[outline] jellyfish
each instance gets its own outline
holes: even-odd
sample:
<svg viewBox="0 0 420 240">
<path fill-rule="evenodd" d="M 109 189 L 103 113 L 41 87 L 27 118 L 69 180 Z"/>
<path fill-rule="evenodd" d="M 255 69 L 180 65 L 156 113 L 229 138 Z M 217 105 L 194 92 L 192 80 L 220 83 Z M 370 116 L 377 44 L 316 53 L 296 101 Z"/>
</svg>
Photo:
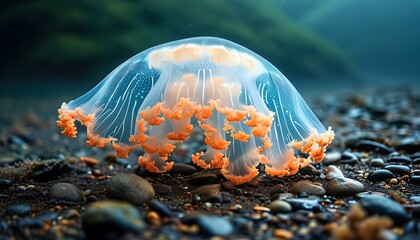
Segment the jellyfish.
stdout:
<svg viewBox="0 0 420 240">
<path fill-rule="evenodd" d="M 271 63 L 245 47 L 224 39 L 212 37 L 197 37 L 166 43 L 146 50 L 134 56 L 116 68 L 96 86 L 81 97 L 61 105 L 57 123 L 64 135 L 73 138 L 77 136 L 76 120 L 87 127 L 87 144 L 93 147 L 103 147 L 108 143 L 112 144 L 119 158 L 126 158 L 130 152 L 138 148 L 143 150 L 144 154 L 138 157 L 139 164 L 151 172 L 162 173 L 170 170 L 174 163 L 168 160 L 176 145 L 188 138 L 194 127 L 201 129 L 207 150 L 192 154 L 191 161 L 202 168 L 215 167 L 220 169 L 225 178 L 236 184 L 241 184 L 249 181 L 259 174 L 257 167 L 260 163 L 265 165 L 264 171 L 271 176 L 281 177 L 296 174 L 298 170 L 314 161 L 319 162 L 324 159 L 326 148 L 333 140 L 334 134 L 330 126 L 327 130 L 314 114 L 288 79 Z"/>
</svg>

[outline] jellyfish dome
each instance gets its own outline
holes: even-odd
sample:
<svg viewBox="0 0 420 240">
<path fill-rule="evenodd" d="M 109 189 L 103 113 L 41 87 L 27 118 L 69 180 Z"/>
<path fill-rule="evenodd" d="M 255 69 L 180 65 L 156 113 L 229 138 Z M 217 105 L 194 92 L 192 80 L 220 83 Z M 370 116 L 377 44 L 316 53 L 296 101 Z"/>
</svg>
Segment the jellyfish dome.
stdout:
<svg viewBox="0 0 420 240">
<path fill-rule="evenodd" d="M 226 178 L 236 184 L 243 184 L 258 175 L 257 164 L 265 164 L 265 172 L 270 175 L 280 177 L 296 174 L 299 169 L 313 161 L 318 162 L 324 160 L 326 147 L 333 141 L 334 134 L 331 128 L 326 129 L 314 114 L 291 83 L 276 67 L 260 56 L 246 48 L 228 40 L 212 37 L 197 37 L 166 43 L 141 52 L 120 65 L 101 81 L 98 85 L 82 96 L 61 106 L 57 123 L 61 128 L 64 135 L 75 138 L 77 133 L 75 121 L 79 121 L 87 127 L 88 145 L 95 147 L 101 147 L 110 142 L 120 158 L 128 157 L 129 152 L 141 147 L 145 153 L 137 159 L 139 163 L 150 171 L 159 173 L 169 171 L 174 164 L 167 159 L 175 149 L 175 143 L 184 141 L 196 126 L 202 130 L 207 148 L 205 152 L 197 152 L 191 156 L 191 160 L 202 168 L 219 167 Z M 299 153 L 303 153 L 304 157 L 297 157 Z"/>
</svg>

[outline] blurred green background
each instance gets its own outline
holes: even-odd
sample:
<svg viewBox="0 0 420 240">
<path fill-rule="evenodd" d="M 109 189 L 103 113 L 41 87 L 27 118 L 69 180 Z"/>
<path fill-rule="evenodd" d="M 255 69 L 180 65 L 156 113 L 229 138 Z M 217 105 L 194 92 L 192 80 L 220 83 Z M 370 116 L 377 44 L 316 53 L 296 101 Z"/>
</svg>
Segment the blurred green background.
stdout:
<svg viewBox="0 0 420 240">
<path fill-rule="evenodd" d="M 414 0 L 399 1 L 389 0 L 262 0 L 258 1 L 230 0 L 199 1 L 195 0 L 144 0 L 140 1 L 128 0 L 113 1 L 107 0 L 48 0 L 0 0 L 0 50 L 1 54 L 0 75 L 3 85 L 0 94 L 4 95 L 29 94 L 47 94 L 56 89 L 55 93 L 81 88 L 86 90 L 95 85 L 117 66 L 130 57 L 150 47 L 170 41 L 197 36 L 216 36 L 234 41 L 256 52 L 277 66 L 295 85 L 311 89 L 384 84 L 419 85 L 420 63 L 420 1 Z"/>
</svg>

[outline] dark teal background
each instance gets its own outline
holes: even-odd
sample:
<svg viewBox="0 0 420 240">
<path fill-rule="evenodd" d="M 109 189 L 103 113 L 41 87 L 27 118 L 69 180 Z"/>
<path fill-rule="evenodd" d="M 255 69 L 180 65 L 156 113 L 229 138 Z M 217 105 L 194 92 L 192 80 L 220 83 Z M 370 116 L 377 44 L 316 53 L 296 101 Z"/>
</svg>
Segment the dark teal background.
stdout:
<svg viewBox="0 0 420 240">
<path fill-rule="evenodd" d="M 391 85 L 418 86 L 420 69 L 420 1 L 368 0 L 329 1 L 315 0 L 263 0 L 259 1 L 229 0 L 198 1 L 194 0 L 149 0 L 137 1 L 123 0 L 119 1 L 101 0 L 30 0 L 2 0 L 0 4 L 0 76 L 3 86 L 0 91 L 1 96 L 8 96 L 60 94 L 67 91 L 84 92 L 92 87 L 122 62 L 139 52 L 155 45 L 183 38 L 198 36 L 216 36 L 234 41 L 256 52 L 277 66 L 297 88 L 322 90 L 347 87 L 354 88 L 370 85 L 377 86 Z"/>
</svg>

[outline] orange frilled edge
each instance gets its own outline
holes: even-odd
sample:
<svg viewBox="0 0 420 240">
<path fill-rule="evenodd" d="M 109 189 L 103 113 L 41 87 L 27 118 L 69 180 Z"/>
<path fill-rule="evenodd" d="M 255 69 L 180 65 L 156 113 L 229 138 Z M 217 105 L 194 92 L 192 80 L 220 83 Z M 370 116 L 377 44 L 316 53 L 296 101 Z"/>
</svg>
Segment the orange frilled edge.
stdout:
<svg viewBox="0 0 420 240">
<path fill-rule="evenodd" d="M 327 131 L 320 134 L 315 131 L 308 137 L 301 141 L 293 141 L 288 144 L 291 148 L 287 150 L 287 151 L 284 157 L 286 161 L 281 168 L 277 168 L 271 167 L 266 166 L 265 172 L 272 176 L 281 177 L 292 175 L 296 174 L 299 170 L 301 168 L 308 165 L 313 161 L 317 162 L 321 162 L 325 157 L 325 152 L 327 147 L 333 140 L 335 135 L 333 130 L 329 127 Z M 308 157 L 304 158 L 299 158 L 294 155 L 295 150 L 308 154 Z M 264 156 L 262 162 L 264 164 L 271 165 L 271 161 Z"/>
<path fill-rule="evenodd" d="M 198 105 L 182 97 L 171 109 L 165 108 L 163 103 L 158 103 L 139 112 L 141 118 L 137 122 L 138 134 L 130 136 L 129 141 L 134 145 L 129 145 L 122 143 L 116 143 L 117 139 L 110 137 L 106 138 L 93 134 L 92 128 L 95 116 L 91 114 L 85 115 L 82 109 L 69 110 L 64 102 L 58 112 L 60 117 L 56 124 L 62 128 L 61 134 L 75 139 L 77 132 L 74 122 L 77 120 L 87 127 L 87 143 L 93 147 L 103 147 L 110 141 L 118 156 L 122 158 L 127 158 L 129 153 L 139 147 L 145 151 L 145 155 L 139 157 L 138 162 L 149 171 L 161 173 L 170 170 L 174 162 L 167 162 L 168 158 L 175 148 L 171 141 L 184 141 L 192 131 L 193 127 L 190 123 L 190 118 L 194 117 L 199 120 L 199 125 L 204 132 L 205 142 L 211 149 L 211 156 L 204 156 L 209 153 L 198 152 L 192 155 L 192 162 L 203 168 L 213 167 L 222 168 L 222 174 L 235 184 L 241 184 L 251 180 L 259 174 L 256 167 L 260 162 L 267 165 L 265 172 L 270 175 L 280 177 L 295 174 L 300 168 L 309 164 L 313 160 L 320 163 L 325 156 L 325 150 L 334 138 L 334 132 L 329 128 L 325 133 L 319 134 L 315 132 L 302 141 L 294 141 L 289 144 L 290 148 L 284 156 L 286 163 L 279 169 L 272 167 L 272 160 L 268 159 L 262 153 L 273 145 L 267 135 L 273 121 L 273 114 L 267 115 L 257 112 L 253 106 L 247 106 L 242 110 L 219 107 L 218 101 L 210 100 L 208 106 Z M 257 137 L 261 139 L 263 144 L 252 151 L 252 164 L 243 164 L 245 175 L 233 175 L 230 171 L 229 159 L 220 152 L 229 147 L 230 142 L 221 138 L 216 127 L 205 122 L 213 115 L 213 110 L 225 115 L 225 123 L 222 130 L 238 141 L 246 142 L 252 137 Z M 167 133 L 166 139 L 157 139 L 146 134 L 147 126 L 158 126 L 166 120 L 173 120 L 180 124 L 174 131 Z M 231 123 L 243 121 L 251 128 L 251 132 L 247 133 L 239 130 L 235 130 Z M 295 158 L 293 148 L 308 154 L 308 158 Z M 157 157 L 160 162 L 160 169 L 156 165 Z"/>
</svg>

